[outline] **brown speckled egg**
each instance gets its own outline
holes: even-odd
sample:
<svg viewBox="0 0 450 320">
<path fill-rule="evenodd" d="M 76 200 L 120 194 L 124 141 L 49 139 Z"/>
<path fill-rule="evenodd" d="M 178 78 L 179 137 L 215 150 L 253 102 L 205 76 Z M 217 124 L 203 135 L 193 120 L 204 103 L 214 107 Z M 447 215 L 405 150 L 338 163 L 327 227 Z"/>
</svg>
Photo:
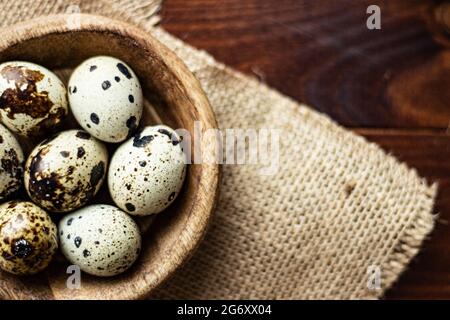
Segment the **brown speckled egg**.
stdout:
<svg viewBox="0 0 450 320">
<path fill-rule="evenodd" d="M 56 75 L 44 67 L 28 62 L 15 61 L 0 64 L 0 118 L 2 123 L 12 131 L 23 136 L 27 137 L 40 135 L 52 128 L 58 125 L 68 112 L 67 94 L 65 86 Z"/>
<path fill-rule="evenodd" d="M 186 168 L 185 156 L 182 147 L 181 140 L 175 131 L 169 127 L 160 125 L 146 128 L 120 146 L 112 157 L 108 174 L 108 186 L 112 198 L 119 208 L 133 215 L 144 216 L 159 213 L 170 205 L 178 195 L 184 180 Z"/>
<path fill-rule="evenodd" d="M 24 157 L 22 149 L 15 137 L 2 125 L 0 125 L 0 200 L 3 200 L 15 192 L 20 188 L 22 182 Z"/>
<path fill-rule="evenodd" d="M 135 261 L 140 253 L 141 245 L 141 238 L 138 227 L 132 218 L 118 208 L 108 205 L 91 205 L 65 216 L 59 223 L 59 235 L 61 250 L 64 255 L 71 263 L 79 266 L 81 270 L 87 273 L 98 276 L 113 276 L 121 273 L 128 269 Z"/>
<path fill-rule="evenodd" d="M 0 268 L 6 271 L 18 275 L 29 275 L 37 273 L 41 271 L 47 267 L 58 247 L 56 226 L 51 220 L 48 214 L 42 209 L 30 202 L 18 201 L 10 201 L 0 206 Z"/>
<path fill-rule="evenodd" d="M 74 210 L 82 206 L 92 199 L 100 188 L 105 176 L 108 160 L 108 154 L 105 146 L 85 131 L 77 130 L 69 130 L 57 134 L 49 139 L 45 140 L 32 151 L 26 162 L 24 180 L 26 190 L 33 201 L 42 207 L 53 212 L 66 212 Z"/>
</svg>

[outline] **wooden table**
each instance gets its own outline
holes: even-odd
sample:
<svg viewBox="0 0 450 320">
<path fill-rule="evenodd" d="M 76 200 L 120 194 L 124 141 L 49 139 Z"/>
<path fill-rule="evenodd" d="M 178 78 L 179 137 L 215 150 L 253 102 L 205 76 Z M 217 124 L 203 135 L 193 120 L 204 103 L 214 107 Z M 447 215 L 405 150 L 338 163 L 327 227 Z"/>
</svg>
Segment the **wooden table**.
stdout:
<svg viewBox="0 0 450 320">
<path fill-rule="evenodd" d="M 386 0 L 380 1 L 346 0 L 165 0 L 162 25 L 169 31 L 185 41 L 212 54 L 215 58 L 243 72 L 259 78 L 283 93 L 329 115 L 339 123 L 363 135 L 417 170 L 431 182 L 439 182 L 440 189 L 435 210 L 439 217 L 435 230 L 421 252 L 395 285 L 386 295 L 387 299 L 415 298 L 434 299 L 450 299 L 450 167 L 450 34 L 446 34 L 440 21 L 450 16 L 441 13 L 442 1 Z M 367 6 L 377 4 L 381 9 L 381 30 L 367 30 Z"/>
</svg>

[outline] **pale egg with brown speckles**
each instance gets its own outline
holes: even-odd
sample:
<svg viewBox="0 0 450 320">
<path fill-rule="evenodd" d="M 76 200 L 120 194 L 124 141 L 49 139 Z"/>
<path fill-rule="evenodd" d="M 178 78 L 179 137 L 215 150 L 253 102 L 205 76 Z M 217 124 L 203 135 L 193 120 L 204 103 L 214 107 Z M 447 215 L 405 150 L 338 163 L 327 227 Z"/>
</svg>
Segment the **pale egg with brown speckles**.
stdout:
<svg viewBox="0 0 450 320">
<path fill-rule="evenodd" d="M 46 132 L 56 127 L 64 118 L 68 114 L 67 92 L 65 87 L 61 80 L 51 71 L 39 65 L 30 62 L 14 61 L 0 64 L 0 118 L 2 123 L 12 131 L 20 135 L 28 137 L 41 135 Z"/>
<path fill-rule="evenodd" d="M 138 226 L 131 217 L 121 210 L 113 206 L 100 204 L 86 207 L 65 216 L 59 223 L 59 235 L 61 250 L 64 255 L 71 263 L 79 266 L 81 270 L 89 274 L 99 276 L 112 276 L 117 275 L 125 271 L 135 262 L 139 255 L 141 248 L 141 237 Z"/>
<path fill-rule="evenodd" d="M 92 199 L 101 187 L 106 173 L 108 161 L 108 153 L 105 145 L 83 130 L 67 130 L 59 133 L 42 142 L 30 154 L 25 165 L 24 181 L 26 189 L 33 202 L 52 212 L 66 212 L 74 210 L 82 206 Z"/>
<path fill-rule="evenodd" d="M 57 230 L 49 215 L 42 209 L 31 202 L 19 201 L 10 201 L 0 206 L 0 268 L 8 272 L 17 275 L 29 275 L 37 273 L 45 269 L 51 261 L 58 247 Z"/>
<path fill-rule="evenodd" d="M 130 214 L 141 216 L 159 213 L 170 205 L 178 195 L 184 181 L 186 169 L 186 158 L 182 148 L 182 141 L 177 133 L 168 126 L 159 125 L 147 127 L 119 147 L 112 157 L 108 174 L 108 186 L 112 198 L 118 207 Z"/>
<path fill-rule="evenodd" d="M 19 190 L 22 182 L 24 157 L 22 149 L 19 143 L 12 133 L 2 125 L 0 125 L 0 200 L 3 200 L 12 194 Z"/>
</svg>

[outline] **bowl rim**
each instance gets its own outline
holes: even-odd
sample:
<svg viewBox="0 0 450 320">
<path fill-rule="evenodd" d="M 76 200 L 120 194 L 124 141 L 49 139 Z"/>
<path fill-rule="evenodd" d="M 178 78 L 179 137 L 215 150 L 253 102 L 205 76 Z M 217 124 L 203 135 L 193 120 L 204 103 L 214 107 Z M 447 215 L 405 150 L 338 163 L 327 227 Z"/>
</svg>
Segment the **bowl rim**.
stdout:
<svg viewBox="0 0 450 320">
<path fill-rule="evenodd" d="M 176 54 L 157 39 L 148 31 L 143 30 L 132 24 L 98 15 L 88 14 L 77 14 L 77 25 L 67 23 L 68 19 L 72 18 L 74 14 L 55 14 L 36 18 L 7 27 L 2 32 L 2 38 L 0 42 L 0 52 L 15 46 L 24 41 L 28 41 L 50 35 L 55 34 L 90 31 L 90 32 L 109 33 L 127 37 L 147 49 L 158 49 L 152 52 L 163 52 L 164 55 L 157 54 L 167 65 L 170 71 L 175 63 L 179 69 L 176 73 L 182 73 L 181 84 L 188 85 L 187 93 L 193 101 L 193 105 L 204 130 L 211 128 L 218 128 L 217 121 L 208 99 L 199 82 L 185 64 Z M 197 191 L 189 215 L 188 221 L 179 236 L 179 245 L 173 246 L 171 253 L 159 266 L 159 270 L 153 270 L 157 276 L 154 281 L 149 281 L 147 277 L 140 277 L 142 284 L 133 285 L 133 294 L 126 290 L 118 296 L 110 299 L 144 299 L 153 291 L 159 287 L 185 263 L 194 253 L 206 233 L 218 200 L 221 175 L 222 170 L 220 164 L 190 164 L 190 166 L 201 166 L 201 172 Z M 214 154 L 219 142 L 215 141 L 202 147 L 202 154 Z M 59 296 L 52 289 L 53 299 L 66 299 L 65 295 Z M 198 190 L 202 189 L 210 196 L 200 198 Z M 201 108 L 197 108 L 200 104 Z"/>
</svg>

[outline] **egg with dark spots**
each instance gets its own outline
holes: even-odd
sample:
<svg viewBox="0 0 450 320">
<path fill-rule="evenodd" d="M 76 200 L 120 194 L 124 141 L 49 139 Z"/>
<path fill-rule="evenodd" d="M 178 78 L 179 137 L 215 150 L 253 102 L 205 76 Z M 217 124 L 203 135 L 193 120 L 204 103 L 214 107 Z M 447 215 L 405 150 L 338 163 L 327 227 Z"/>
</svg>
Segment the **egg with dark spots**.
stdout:
<svg viewBox="0 0 450 320">
<path fill-rule="evenodd" d="M 58 126 L 68 113 L 67 91 L 61 80 L 53 73 L 49 70 L 41 66 L 27 62 L 15 61 L 0 64 L 0 114 L 1 122 L 13 132 L 26 137 L 39 136 L 53 129 Z"/>
<path fill-rule="evenodd" d="M 105 177 L 108 163 L 108 154 L 105 145 L 85 132 L 78 130 L 69 130 L 60 133 L 50 140 L 39 145 L 32 151 L 26 162 L 24 180 L 26 190 L 33 201 L 40 206 L 52 212 L 66 212 L 74 210 L 84 205 L 93 198 L 100 188 Z"/>
<path fill-rule="evenodd" d="M 2 125 L 0 125 L 0 200 L 4 200 L 19 190 L 22 184 L 24 155 L 21 147 L 17 140 L 11 132 Z"/>
<path fill-rule="evenodd" d="M 117 143 L 123 141 L 134 133 L 139 124 L 143 110 L 143 95 L 139 80 L 131 68 L 122 61 L 112 57 L 104 56 L 98 56 L 86 60 L 74 70 L 69 81 L 69 87 L 77 87 L 77 92 L 69 92 L 69 100 L 72 112 L 78 123 L 88 132 L 100 140 L 111 143 Z"/>
<path fill-rule="evenodd" d="M 59 238 L 62 254 L 73 264 L 79 266 L 81 270 L 91 275 L 107 277 L 117 275 L 127 270 L 137 260 L 141 247 L 141 237 L 139 229 L 135 222 L 131 217 L 121 210 L 113 206 L 99 204 L 85 207 L 65 216 L 59 223 L 59 230 L 64 233 Z M 71 218 L 72 223 L 68 223 Z"/>
<path fill-rule="evenodd" d="M 119 208 L 132 215 L 143 216 L 159 213 L 166 208 L 175 200 L 181 189 L 185 177 L 186 167 L 186 158 L 182 148 L 182 140 L 174 130 L 166 126 L 153 126 L 146 128 L 124 143 L 117 149 L 111 160 L 108 175 L 108 187 L 113 200 Z"/>
<path fill-rule="evenodd" d="M 57 229 L 50 217 L 45 211 L 36 205 L 30 202 L 20 201 L 10 201 L 0 206 L 0 268 L 10 273 L 17 275 L 30 275 L 35 274 L 45 269 L 51 261 L 58 247 L 58 241 Z"/>
</svg>

